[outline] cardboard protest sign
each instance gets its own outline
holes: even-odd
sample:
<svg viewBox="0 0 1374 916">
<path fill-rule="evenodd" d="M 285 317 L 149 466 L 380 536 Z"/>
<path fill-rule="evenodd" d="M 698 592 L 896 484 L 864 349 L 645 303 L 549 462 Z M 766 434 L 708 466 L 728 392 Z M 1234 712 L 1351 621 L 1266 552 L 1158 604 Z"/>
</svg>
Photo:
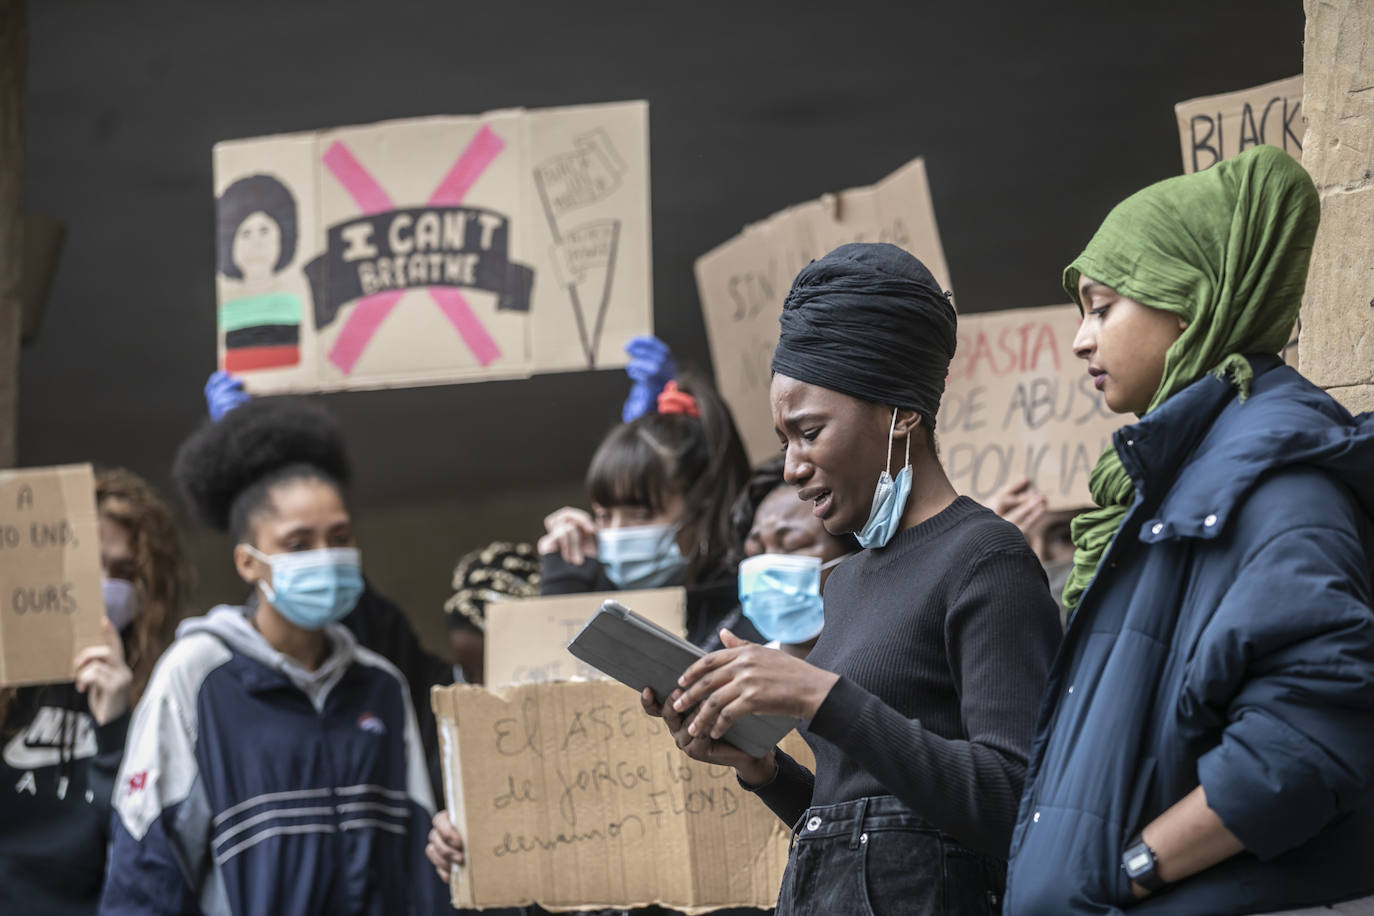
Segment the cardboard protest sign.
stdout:
<svg viewBox="0 0 1374 916">
<path fill-rule="evenodd" d="M 486 609 L 484 649 L 485 682 L 490 686 L 578 679 L 607 679 L 605 675 L 569 654 L 566 646 L 606 599 L 614 599 L 655 623 L 679 635 L 685 635 L 686 593 L 683 588 L 551 596 L 489 603 Z"/>
<path fill-rule="evenodd" d="M 937 228 L 923 160 L 917 158 L 873 186 L 852 189 L 789 208 L 746 230 L 696 260 L 695 271 L 718 387 L 731 409 L 752 463 L 758 463 L 777 452 L 769 401 L 770 363 L 778 338 L 778 322 L 784 299 L 797 272 L 809 262 L 848 242 L 890 242 L 918 256 L 947 289 L 949 276 Z"/>
<path fill-rule="evenodd" d="M 661 720 L 646 716 L 634 691 L 616 683 L 588 681 L 525 685 L 494 693 L 474 686 L 434 687 L 432 698 L 444 749 L 446 802 L 452 821 L 465 838 L 467 863 L 455 872 L 451 887 L 454 906 L 483 908 L 537 904 L 552 909 L 618 908 L 656 904 L 691 913 L 728 906 L 773 907 L 788 853 L 789 829 L 755 797 L 739 787 L 732 768 L 702 765 L 681 754 Z"/>
<path fill-rule="evenodd" d="M 647 102 L 423 118 L 219 143 L 214 150 L 218 252 L 218 350 L 220 367 L 242 377 L 253 393 L 355 389 L 474 381 L 624 364 L 623 346 L 634 334 L 650 332 L 652 319 Z"/>
<path fill-rule="evenodd" d="M 100 625 L 104 610 L 94 477 L 90 464 L 0 472 L 0 603 L 0 687 L 72 680 L 74 657 L 81 648 L 105 644 Z"/>
<path fill-rule="evenodd" d="M 1073 356 L 1072 342 L 1080 323 L 1080 313 L 1074 304 L 959 316 L 957 348 L 937 419 L 936 431 L 942 462 L 957 491 L 983 501 L 1010 481 L 1027 476 L 1048 499 L 1050 510 L 1082 508 L 1093 504 L 1088 489 L 1088 476 L 1116 430 L 1133 417 L 1111 413 L 1087 372 L 1087 364 Z"/>
<path fill-rule="evenodd" d="M 1255 146 L 1265 144 L 1278 146 L 1301 161 L 1305 119 L 1302 113 L 1303 77 L 1299 75 L 1245 90 L 1193 99 L 1176 104 L 1175 108 L 1185 175 L 1202 170 Z"/>
</svg>

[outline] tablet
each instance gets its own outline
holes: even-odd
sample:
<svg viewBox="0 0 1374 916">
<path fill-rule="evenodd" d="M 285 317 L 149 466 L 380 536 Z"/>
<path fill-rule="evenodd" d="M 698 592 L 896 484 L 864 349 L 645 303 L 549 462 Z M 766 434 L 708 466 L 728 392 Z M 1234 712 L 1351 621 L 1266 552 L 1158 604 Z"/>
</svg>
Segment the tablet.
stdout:
<svg viewBox="0 0 1374 916">
<path fill-rule="evenodd" d="M 615 600 L 606 600 L 572 640 L 568 648 L 574 656 L 640 693 L 648 686 L 660 700 L 677 689 L 679 676 L 698 659 L 706 654 L 703 650 L 635 613 Z M 762 757 L 801 721 L 792 717 L 756 714 L 744 717 L 734 723 L 721 739 L 755 757 Z"/>
</svg>

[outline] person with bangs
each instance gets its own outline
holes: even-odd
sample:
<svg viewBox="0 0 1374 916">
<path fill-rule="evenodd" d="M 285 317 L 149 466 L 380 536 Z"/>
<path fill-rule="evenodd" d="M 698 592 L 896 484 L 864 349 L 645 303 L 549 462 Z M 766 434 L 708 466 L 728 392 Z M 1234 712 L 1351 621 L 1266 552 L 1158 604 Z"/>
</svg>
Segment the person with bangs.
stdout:
<svg viewBox="0 0 1374 916">
<path fill-rule="evenodd" d="M 1116 206 L 1063 276 L 1064 287 L 1085 314 L 1073 346 L 1112 410 L 1140 418 L 1116 432 L 1090 478 L 1096 507 L 1073 521 L 1074 567 L 1063 593 L 1070 624 L 1050 679 L 1011 849 L 1006 905 L 1015 914 L 1155 914 L 1374 914 L 1374 642 L 1374 414 L 1353 415 L 1279 359 L 1299 311 L 1322 206 L 1310 177 L 1289 154 L 1262 145 L 1200 172 L 1150 185 Z"/>
<path fill-rule="evenodd" d="M 595 452 L 585 479 L 592 512 L 565 506 L 545 518 L 546 532 L 537 545 L 541 561 L 539 588 L 545 596 L 684 586 L 687 593 L 686 639 L 707 650 L 721 648 L 721 631 L 726 626 L 748 638 L 763 641 L 756 629 L 740 614 L 736 567 L 740 558 L 732 513 L 750 475 L 747 458 L 728 407 L 708 383 L 688 377 L 679 381 L 668 348 L 655 338 L 637 338 L 627 347 L 632 359 L 627 371 L 634 383 L 623 409 L 622 422 L 609 433 Z M 442 810 L 434 818 L 425 852 L 443 883 L 465 860 L 465 841 Z M 543 913 L 538 907 L 528 907 L 528 913 Z"/>
<path fill-rule="evenodd" d="M 546 534 L 537 543 L 542 562 L 541 594 L 554 595 L 681 586 L 687 587 L 687 640 L 708 650 L 720 647 L 719 626 L 736 607 L 738 596 L 731 511 L 750 474 L 747 458 L 729 410 L 714 389 L 702 380 L 669 380 L 656 398 L 656 410 L 614 427 L 595 452 L 585 479 L 592 511 L 563 506 L 545 519 Z M 755 640 L 760 635 L 745 622 L 742 635 Z"/>
</svg>

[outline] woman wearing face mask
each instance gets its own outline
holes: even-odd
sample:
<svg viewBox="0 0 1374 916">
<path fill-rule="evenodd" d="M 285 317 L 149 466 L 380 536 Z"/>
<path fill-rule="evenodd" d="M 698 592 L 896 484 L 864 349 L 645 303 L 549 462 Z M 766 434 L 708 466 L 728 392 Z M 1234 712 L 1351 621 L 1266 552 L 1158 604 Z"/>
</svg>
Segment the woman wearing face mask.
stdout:
<svg viewBox="0 0 1374 916">
<path fill-rule="evenodd" d="M 688 669 L 669 698 L 642 697 L 647 711 L 662 715 L 684 751 L 698 759 L 735 766 L 740 780 L 796 831 L 778 904 L 779 914 L 996 912 L 1039 694 L 1059 637 L 1058 615 L 1037 560 L 1019 531 L 970 499 L 957 496 L 939 464 L 931 430 L 955 344 L 955 313 L 921 262 L 892 245 L 845 245 L 800 271 L 784 304 L 771 393 L 775 425 L 786 452 L 785 476 L 829 533 L 854 533 L 864 549 L 835 568 L 826 584 L 825 627 L 806 662 L 723 634 L 729 648 L 712 653 Z M 803 732 L 817 759 L 814 774 L 776 750 L 757 760 L 719 740 L 733 721 L 755 712 L 807 719 Z"/>
<path fill-rule="evenodd" d="M 684 379 L 681 386 L 671 380 L 657 399 L 657 410 L 614 428 L 595 453 L 586 476 L 592 512 L 564 507 L 545 519 L 546 533 L 537 544 L 543 563 L 541 590 L 545 595 L 680 586 L 688 587 L 687 639 L 706 648 L 717 648 L 720 623 L 736 607 L 737 587 L 731 556 L 735 539 L 730 519 L 731 507 L 749 475 L 747 458 L 726 405 L 708 384 Z"/>
<path fill-rule="evenodd" d="M 96 474 L 96 495 L 100 532 L 106 615 L 123 638 L 127 660 L 132 672 L 129 702 L 136 704 L 145 689 L 154 666 L 172 640 L 193 586 L 194 574 L 172 514 L 142 478 L 125 469 L 107 469 Z"/>
<path fill-rule="evenodd" d="M 1116 206 L 1064 276 L 1064 287 L 1085 312 L 1074 347 L 1111 409 L 1141 418 L 1117 432 L 1090 478 L 1096 508 L 1074 520 L 1075 564 L 1063 597 L 1071 612 L 1064 648 L 1051 675 L 1011 854 L 1007 903 L 1017 913 L 1254 913 L 1299 908 L 1302 913 L 1374 912 L 1369 854 L 1374 839 L 1374 601 L 1374 415 L 1353 416 L 1279 360 L 1303 297 L 1321 206 L 1309 174 L 1285 152 L 1264 145 L 1200 172 L 1151 185 Z"/>
<path fill-rule="evenodd" d="M 282 424 L 282 408 L 253 402 L 200 429 L 180 448 L 173 475 L 201 519 L 231 534 L 235 569 L 260 596 L 252 608 L 222 606 L 181 625 L 135 713 L 127 753 L 117 780 L 111 863 L 101 913 L 414 913 L 448 908 L 424 867 L 423 840 L 434 808 L 406 683 L 389 663 L 363 648 L 338 621 L 352 609 L 363 588 L 359 554 L 343 492 L 348 473 L 337 429 L 323 412 L 296 401 L 293 422 Z"/>
<path fill-rule="evenodd" d="M 76 683 L 0 689 L 0 878 L 0 913 L 95 914 L 105 873 L 110 821 L 110 799 L 128 728 L 130 704 L 137 701 L 183 607 L 192 579 L 180 538 L 169 513 L 144 481 L 126 470 L 101 470 L 95 480 L 106 617 L 104 645 L 83 650 L 76 658 Z"/>
<path fill-rule="evenodd" d="M 627 420 L 612 430 L 594 455 L 586 479 L 593 513 L 565 506 L 545 519 L 546 535 L 539 541 L 541 594 L 569 594 L 682 585 L 687 587 L 687 639 L 707 649 L 720 648 L 719 628 L 728 620 L 751 639 L 759 636 L 750 624 L 739 617 L 730 508 L 748 476 L 748 462 L 727 406 L 705 382 L 666 380 L 676 371 L 666 347 L 654 338 L 637 338 L 629 349 L 634 389 L 621 414 Z M 443 811 L 436 816 L 426 852 L 442 881 L 463 861 L 463 840 Z M 639 414 L 652 400 L 657 410 Z"/>
<path fill-rule="evenodd" d="M 740 611 L 769 644 L 799 658 L 806 658 L 818 638 L 824 623 L 822 590 L 833 569 L 849 555 L 861 549 L 852 534 L 837 536 L 829 533 L 784 478 L 784 459 L 780 456 L 757 467 L 736 504 L 732 518 L 741 543 L 742 555 L 739 576 Z M 734 631 L 735 619 L 727 619 L 722 625 Z"/>
<path fill-rule="evenodd" d="M 433 686 L 453 684 L 457 668 L 427 651 L 421 644 L 404 610 L 378 591 L 365 578 L 363 591 L 351 612 L 341 621 L 363 647 L 379 654 L 397 668 L 409 684 L 413 708 L 416 713 L 421 742 L 426 752 L 432 792 L 437 799 L 442 793 L 442 768 L 437 727 L 428 694 Z M 210 418 L 214 422 L 254 400 L 244 389 L 242 379 L 218 370 L 210 376 L 203 388 Z M 289 425 L 297 421 L 297 412 L 292 402 L 272 401 L 258 401 L 253 409 L 257 425 L 264 427 L 273 422 Z M 328 439 L 338 442 L 339 456 L 333 460 L 341 463 L 346 460 L 341 434 L 330 430 Z M 257 597 L 250 597 L 249 603 L 255 603 Z M 269 414 L 278 414 L 274 422 Z"/>
</svg>

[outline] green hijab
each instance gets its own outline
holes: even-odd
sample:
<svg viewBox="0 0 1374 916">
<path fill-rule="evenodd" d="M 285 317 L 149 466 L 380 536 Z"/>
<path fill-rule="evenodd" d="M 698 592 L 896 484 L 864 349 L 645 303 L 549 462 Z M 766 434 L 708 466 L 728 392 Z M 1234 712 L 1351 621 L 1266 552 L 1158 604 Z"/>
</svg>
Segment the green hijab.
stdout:
<svg viewBox="0 0 1374 916">
<path fill-rule="evenodd" d="M 1210 372 L 1233 382 L 1242 398 L 1247 397 L 1253 374 L 1244 354 L 1277 354 L 1287 343 L 1299 310 L 1321 208 L 1316 190 L 1306 171 L 1290 155 L 1272 146 L 1259 146 L 1201 172 L 1165 180 L 1145 188 L 1114 207 L 1082 253 L 1063 272 L 1063 286 L 1079 305 L 1078 282 L 1085 275 L 1147 306 L 1176 314 L 1189 324 L 1167 352 L 1162 380 L 1146 413 Z M 1108 447 L 1090 476 L 1090 492 L 1099 508 L 1079 515 L 1071 525 L 1076 557 L 1063 594 L 1064 605 L 1072 614 L 1127 512 L 1134 487 L 1113 445 Z"/>
</svg>

